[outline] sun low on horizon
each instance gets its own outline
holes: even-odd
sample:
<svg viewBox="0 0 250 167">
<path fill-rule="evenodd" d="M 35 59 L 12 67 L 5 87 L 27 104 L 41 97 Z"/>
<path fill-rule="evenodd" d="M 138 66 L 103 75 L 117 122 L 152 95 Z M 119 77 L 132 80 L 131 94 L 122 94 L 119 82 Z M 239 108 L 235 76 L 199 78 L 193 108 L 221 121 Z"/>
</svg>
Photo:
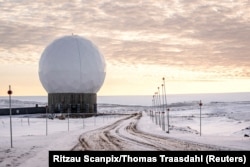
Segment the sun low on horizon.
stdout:
<svg viewBox="0 0 250 167">
<path fill-rule="evenodd" d="M 186 1 L 165 0 L 161 1 L 148 0 L 142 1 L 116 1 L 108 0 L 100 2 L 96 0 L 90 1 L 82 1 L 76 0 L 69 2 L 65 0 L 52 2 L 47 0 L 37 1 L 25 0 L 27 1 L 0 1 L 1 14 L 0 15 L 1 33 L 0 44 L 0 96 L 6 96 L 10 84 L 14 95 L 18 96 L 29 95 L 48 95 L 39 80 L 38 71 L 39 60 L 45 48 L 54 40 L 66 35 L 76 34 L 92 41 L 98 48 L 106 60 L 106 77 L 98 95 L 152 95 L 163 82 L 162 78 L 165 77 L 166 94 L 207 93 L 250 92 L 250 50 L 249 46 L 250 40 L 249 36 L 250 18 L 250 5 L 248 1 L 230 1 L 226 0 L 220 1 L 200 1 L 196 0 Z"/>
</svg>

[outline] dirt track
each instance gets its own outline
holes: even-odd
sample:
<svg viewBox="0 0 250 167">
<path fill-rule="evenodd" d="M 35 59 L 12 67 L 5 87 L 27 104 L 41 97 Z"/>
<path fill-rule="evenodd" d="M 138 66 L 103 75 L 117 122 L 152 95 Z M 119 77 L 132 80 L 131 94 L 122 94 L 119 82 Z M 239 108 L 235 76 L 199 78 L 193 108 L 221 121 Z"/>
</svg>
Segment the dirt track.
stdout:
<svg viewBox="0 0 250 167">
<path fill-rule="evenodd" d="M 138 120 L 141 118 L 142 114 L 134 114 L 129 116 L 128 116 L 119 120 L 114 123 L 104 127 L 94 130 L 86 132 L 79 136 L 79 143 L 71 149 L 74 150 L 132 150 L 157 150 L 161 151 L 174 150 L 220 150 L 221 148 L 215 146 L 197 143 L 186 141 L 178 140 L 171 138 L 166 137 L 158 136 L 140 131 L 136 127 Z"/>
</svg>

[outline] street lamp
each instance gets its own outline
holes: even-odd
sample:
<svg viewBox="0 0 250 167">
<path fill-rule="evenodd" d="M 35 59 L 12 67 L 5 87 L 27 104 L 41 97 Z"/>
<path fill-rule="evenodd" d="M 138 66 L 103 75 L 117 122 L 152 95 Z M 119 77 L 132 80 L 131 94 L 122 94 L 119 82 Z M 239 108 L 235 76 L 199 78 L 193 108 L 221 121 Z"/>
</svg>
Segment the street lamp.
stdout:
<svg viewBox="0 0 250 167">
<path fill-rule="evenodd" d="M 10 136 L 11 144 L 11 148 L 13 148 L 12 137 L 12 120 L 11 115 L 12 117 L 11 103 L 11 97 L 12 93 L 13 93 L 11 89 L 11 85 L 9 85 L 9 89 L 7 93 L 8 93 L 9 97 L 9 106 L 10 120 Z"/>
<path fill-rule="evenodd" d="M 167 101 L 166 94 L 165 83 L 165 79 L 163 76 L 162 80 L 163 78 L 163 83 L 164 93 L 164 97 L 166 105 L 166 109 L 167 107 Z M 168 122 L 167 120 L 168 123 L 167 128 L 168 126 L 167 133 L 169 133 L 169 107 L 167 110 L 167 118 Z"/>
<path fill-rule="evenodd" d="M 158 87 L 158 94 L 159 104 L 159 108 L 161 104 L 160 93 L 160 87 Z"/>
<path fill-rule="evenodd" d="M 165 132 L 165 108 L 164 97 L 164 93 L 163 89 L 164 91 L 163 86 L 164 86 L 162 83 L 161 87 L 162 85 L 162 105 L 163 109 L 162 113 L 164 113 L 163 116 L 162 121 L 163 119 L 163 129 Z"/>
<path fill-rule="evenodd" d="M 153 107 L 152 118 L 153 122 L 155 122 L 154 118 L 155 120 L 156 107 L 156 101 L 157 103 L 156 99 L 156 95 L 153 95 Z"/>
</svg>

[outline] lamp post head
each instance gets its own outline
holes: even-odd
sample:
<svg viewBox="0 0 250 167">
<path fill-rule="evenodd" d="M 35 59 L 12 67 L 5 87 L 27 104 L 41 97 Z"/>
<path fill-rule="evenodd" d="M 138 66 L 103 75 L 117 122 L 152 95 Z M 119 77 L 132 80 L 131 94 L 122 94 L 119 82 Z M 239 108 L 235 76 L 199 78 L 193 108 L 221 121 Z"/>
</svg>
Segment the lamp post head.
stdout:
<svg viewBox="0 0 250 167">
<path fill-rule="evenodd" d="M 8 95 L 11 95 L 13 93 L 11 89 L 11 86 L 9 84 L 9 90 L 7 91 Z"/>
<path fill-rule="evenodd" d="M 199 106 L 202 106 L 203 105 L 201 101 L 200 100 Z"/>
<path fill-rule="evenodd" d="M 9 89 L 7 93 L 9 94 L 7 95 L 9 95 L 13 94 L 12 93 L 11 89 L 10 91 Z"/>
</svg>

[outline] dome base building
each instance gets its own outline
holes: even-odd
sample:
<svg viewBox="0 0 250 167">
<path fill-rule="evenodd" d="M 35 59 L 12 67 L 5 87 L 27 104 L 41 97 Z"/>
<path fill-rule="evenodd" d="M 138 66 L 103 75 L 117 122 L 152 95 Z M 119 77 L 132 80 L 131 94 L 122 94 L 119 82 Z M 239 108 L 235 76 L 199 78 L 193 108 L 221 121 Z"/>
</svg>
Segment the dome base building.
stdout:
<svg viewBox="0 0 250 167">
<path fill-rule="evenodd" d="M 48 102 L 49 110 L 53 112 L 65 113 L 66 112 L 67 112 L 69 108 L 71 112 L 76 113 L 96 113 L 97 111 L 97 95 L 94 93 L 49 93 L 48 96 Z"/>
<path fill-rule="evenodd" d="M 61 113 L 70 111 L 76 113 L 97 113 L 97 93 L 103 84 L 106 74 L 106 65 L 105 60 L 103 56 L 99 51 L 97 47 L 89 40 L 82 37 L 75 35 L 70 36 L 66 36 L 59 38 L 55 40 L 50 44 L 46 47 L 41 56 L 39 63 L 39 78 L 43 86 L 48 93 L 48 106 L 50 112 L 57 112 Z"/>
</svg>

